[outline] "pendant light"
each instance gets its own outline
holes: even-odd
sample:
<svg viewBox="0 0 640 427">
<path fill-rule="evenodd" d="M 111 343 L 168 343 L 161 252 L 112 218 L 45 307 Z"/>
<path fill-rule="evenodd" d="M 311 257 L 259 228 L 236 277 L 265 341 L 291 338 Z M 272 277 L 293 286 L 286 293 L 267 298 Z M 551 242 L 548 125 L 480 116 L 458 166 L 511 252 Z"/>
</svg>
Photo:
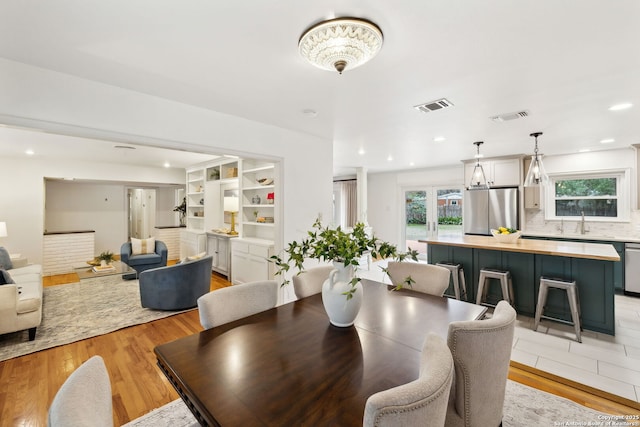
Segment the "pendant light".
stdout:
<svg viewBox="0 0 640 427">
<path fill-rule="evenodd" d="M 539 186 L 546 183 L 548 181 L 548 177 L 545 171 L 544 167 L 542 163 L 542 155 L 538 155 L 538 148 L 537 137 L 543 134 L 542 132 L 534 132 L 529 135 L 535 138 L 535 145 L 534 154 L 531 161 L 528 171 L 523 184 L 526 187 L 530 187 Z"/>
<path fill-rule="evenodd" d="M 479 148 L 483 141 L 478 141 L 473 143 L 477 148 L 476 160 L 476 164 L 473 170 L 469 187 L 473 189 L 483 189 L 488 188 L 486 177 L 482 166 L 479 161 L 481 156 L 479 152 Z"/>
</svg>

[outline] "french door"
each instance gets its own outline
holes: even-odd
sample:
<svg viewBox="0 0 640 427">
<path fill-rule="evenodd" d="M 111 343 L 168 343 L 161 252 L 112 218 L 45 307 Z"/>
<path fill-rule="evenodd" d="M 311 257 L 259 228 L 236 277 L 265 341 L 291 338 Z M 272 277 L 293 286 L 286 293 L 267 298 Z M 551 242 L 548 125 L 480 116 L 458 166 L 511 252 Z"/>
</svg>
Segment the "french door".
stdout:
<svg viewBox="0 0 640 427">
<path fill-rule="evenodd" d="M 421 258 L 426 258 L 426 244 L 418 240 L 439 236 L 462 235 L 463 231 L 462 222 L 462 205 L 463 187 L 447 186 L 433 186 L 429 187 L 403 188 L 403 235 L 402 239 L 405 243 L 405 250 L 410 248 L 416 250 L 421 254 Z"/>
</svg>

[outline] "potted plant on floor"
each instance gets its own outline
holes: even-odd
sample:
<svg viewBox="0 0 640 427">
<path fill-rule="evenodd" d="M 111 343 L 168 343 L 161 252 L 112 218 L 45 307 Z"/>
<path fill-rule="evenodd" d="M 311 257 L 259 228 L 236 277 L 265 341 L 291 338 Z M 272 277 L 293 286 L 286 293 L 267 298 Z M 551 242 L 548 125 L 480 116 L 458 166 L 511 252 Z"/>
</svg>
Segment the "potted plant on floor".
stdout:
<svg viewBox="0 0 640 427">
<path fill-rule="evenodd" d="M 345 230 L 340 227 L 332 228 L 322 225 L 320 221 L 316 220 L 306 238 L 300 241 L 291 241 L 285 249 L 283 256 L 275 255 L 269 259 L 276 265 L 276 275 L 280 275 L 283 279 L 283 286 L 289 282 L 284 275 L 293 267 L 298 270 L 297 275 L 305 269 L 303 264 L 306 259 L 316 259 L 323 262 L 332 261 L 335 269 L 331 273 L 328 280 L 324 283 L 322 292 L 323 302 L 331 323 L 337 326 L 352 326 L 362 302 L 362 286 L 356 270 L 360 260 L 364 255 L 369 253 L 374 258 L 391 258 L 398 261 L 409 259 L 417 261 L 417 251 L 411 250 L 405 253 L 399 253 L 396 246 L 367 234 L 363 223 L 358 223 L 350 230 Z M 412 280 L 409 276 L 403 283 L 410 285 Z"/>
</svg>

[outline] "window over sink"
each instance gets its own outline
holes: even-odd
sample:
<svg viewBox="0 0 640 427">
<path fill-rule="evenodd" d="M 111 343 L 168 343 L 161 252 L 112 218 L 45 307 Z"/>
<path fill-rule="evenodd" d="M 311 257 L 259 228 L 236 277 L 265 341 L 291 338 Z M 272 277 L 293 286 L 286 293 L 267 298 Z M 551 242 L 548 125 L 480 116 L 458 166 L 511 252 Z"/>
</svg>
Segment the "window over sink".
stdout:
<svg viewBox="0 0 640 427">
<path fill-rule="evenodd" d="M 550 176 L 550 181 L 547 193 L 546 219 L 579 219 L 583 216 L 591 221 L 626 221 L 629 217 L 629 203 L 628 172 L 624 170 L 602 172 L 573 174 L 562 174 Z"/>
</svg>

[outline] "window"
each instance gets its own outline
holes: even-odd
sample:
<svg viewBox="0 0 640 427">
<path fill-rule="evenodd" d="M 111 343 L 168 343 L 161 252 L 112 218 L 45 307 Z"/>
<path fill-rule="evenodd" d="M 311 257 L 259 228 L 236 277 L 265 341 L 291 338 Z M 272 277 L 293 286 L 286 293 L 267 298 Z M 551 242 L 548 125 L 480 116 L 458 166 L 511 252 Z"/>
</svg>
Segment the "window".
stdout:
<svg viewBox="0 0 640 427">
<path fill-rule="evenodd" d="M 608 173 L 567 175 L 551 177 L 549 208 L 547 212 L 547 217 L 553 219 L 581 217 L 583 215 L 591 220 L 597 219 L 609 221 L 624 220 L 628 217 L 628 191 L 626 183 L 626 173 L 622 171 Z"/>
</svg>

